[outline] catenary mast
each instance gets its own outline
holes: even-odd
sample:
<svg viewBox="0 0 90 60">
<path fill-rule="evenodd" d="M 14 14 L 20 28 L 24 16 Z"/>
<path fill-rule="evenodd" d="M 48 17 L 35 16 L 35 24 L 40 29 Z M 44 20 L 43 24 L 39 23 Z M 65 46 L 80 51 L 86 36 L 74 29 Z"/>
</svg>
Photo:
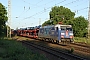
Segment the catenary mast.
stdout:
<svg viewBox="0 0 90 60">
<path fill-rule="evenodd" d="M 88 26 L 88 38 L 90 34 L 90 0 L 89 1 L 89 7 L 88 18 L 89 23 Z"/>
<path fill-rule="evenodd" d="M 11 38 L 11 0 L 8 0 L 8 20 L 7 33 L 7 37 Z"/>
</svg>

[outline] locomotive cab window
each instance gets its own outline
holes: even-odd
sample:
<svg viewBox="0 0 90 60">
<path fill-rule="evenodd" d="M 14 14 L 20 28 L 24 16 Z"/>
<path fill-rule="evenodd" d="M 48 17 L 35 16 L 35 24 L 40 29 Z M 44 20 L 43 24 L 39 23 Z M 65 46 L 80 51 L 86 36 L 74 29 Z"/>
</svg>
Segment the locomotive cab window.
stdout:
<svg viewBox="0 0 90 60">
<path fill-rule="evenodd" d="M 52 26 L 51 30 L 55 30 L 54 26 L 53 28 Z"/>
<path fill-rule="evenodd" d="M 58 27 L 56 27 L 56 31 L 58 31 Z"/>
<path fill-rule="evenodd" d="M 66 28 L 66 30 L 71 31 L 72 31 L 72 28 Z"/>
<path fill-rule="evenodd" d="M 61 27 L 61 30 L 66 30 L 66 27 Z"/>
<path fill-rule="evenodd" d="M 40 33 L 44 33 L 44 28 L 41 28 L 40 31 Z"/>
</svg>

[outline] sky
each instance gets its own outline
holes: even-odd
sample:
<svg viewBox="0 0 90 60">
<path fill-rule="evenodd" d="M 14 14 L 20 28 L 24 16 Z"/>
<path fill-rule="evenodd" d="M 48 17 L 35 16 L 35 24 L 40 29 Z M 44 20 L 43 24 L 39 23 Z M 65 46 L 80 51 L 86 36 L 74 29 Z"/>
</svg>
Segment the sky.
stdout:
<svg viewBox="0 0 90 60">
<path fill-rule="evenodd" d="M 89 5 L 89 0 L 11 0 L 11 23 L 10 27 L 13 29 L 19 28 L 23 28 L 27 27 L 36 26 L 43 24 L 45 21 L 49 20 L 49 12 L 50 12 L 52 7 L 57 6 L 63 6 L 70 9 L 72 12 L 75 12 L 75 17 L 82 16 L 86 18 L 87 19 L 88 19 L 88 15 Z M 8 9 L 8 0 L 0 0 L 0 4 L 1 2 L 6 8 L 7 6 L 7 11 Z"/>
</svg>

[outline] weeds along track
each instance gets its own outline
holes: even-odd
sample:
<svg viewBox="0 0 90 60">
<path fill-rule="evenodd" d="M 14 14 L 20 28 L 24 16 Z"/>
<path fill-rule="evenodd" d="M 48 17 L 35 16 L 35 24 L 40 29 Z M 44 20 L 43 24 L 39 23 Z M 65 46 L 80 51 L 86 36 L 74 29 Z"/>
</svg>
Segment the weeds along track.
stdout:
<svg viewBox="0 0 90 60">
<path fill-rule="evenodd" d="M 51 47 L 47 47 L 39 44 L 34 43 L 34 42 L 27 41 L 23 41 L 21 42 L 27 45 L 31 46 L 35 48 L 43 51 L 55 56 L 58 58 L 62 59 L 63 60 L 87 60 L 85 59 L 75 55 L 64 52 L 60 50 L 55 49 Z"/>
</svg>

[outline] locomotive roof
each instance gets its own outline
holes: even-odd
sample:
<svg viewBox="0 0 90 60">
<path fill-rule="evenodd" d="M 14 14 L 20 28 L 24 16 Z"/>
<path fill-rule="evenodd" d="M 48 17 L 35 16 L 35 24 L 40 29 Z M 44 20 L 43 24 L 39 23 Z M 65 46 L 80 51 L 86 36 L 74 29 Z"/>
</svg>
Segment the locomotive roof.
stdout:
<svg viewBox="0 0 90 60">
<path fill-rule="evenodd" d="M 59 24 L 55 25 L 55 28 L 57 26 L 64 27 L 73 27 L 70 25 L 62 25 Z"/>
<path fill-rule="evenodd" d="M 40 28 L 46 28 L 57 27 L 73 27 L 71 25 L 67 25 L 55 24 L 57 25 L 53 25 L 43 26 Z"/>
<path fill-rule="evenodd" d="M 55 26 L 53 25 L 49 25 L 47 26 L 43 26 L 40 28 L 50 28 Z"/>
</svg>

